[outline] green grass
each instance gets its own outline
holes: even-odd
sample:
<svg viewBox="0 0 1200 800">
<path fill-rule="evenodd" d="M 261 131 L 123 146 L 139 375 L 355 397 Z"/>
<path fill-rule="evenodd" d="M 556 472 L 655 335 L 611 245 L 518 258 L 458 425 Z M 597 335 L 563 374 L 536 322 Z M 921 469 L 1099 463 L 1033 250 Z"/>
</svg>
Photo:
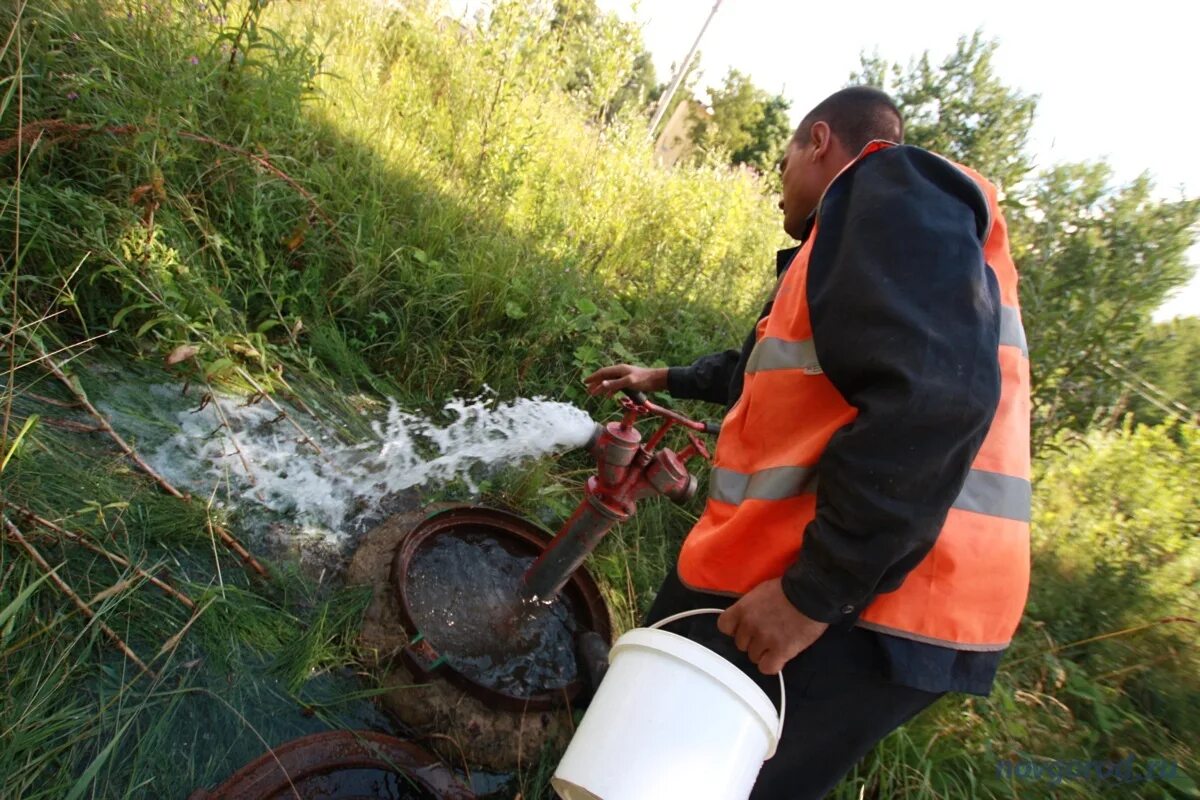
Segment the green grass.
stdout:
<svg viewBox="0 0 1200 800">
<path fill-rule="evenodd" d="M 429 14 L 390 15 L 364 7 L 268 6 L 244 62 L 230 69 L 221 49 L 229 47 L 244 7 L 154 3 L 164 29 L 150 29 L 145 11 L 103 13 L 100 6 L 52 7 L 30 24 L 27 60 L 47 70 L 26 87 L 24 117 L 106 129 L 114 123 L 136 125 L 136 131 L 74 136 L 33 150 L 22 181 L 23 297 L 34 308 L 45 308 L 66 284 L 81 334 L 114 326 L 122 340 L 165 354 L 181 343 L 198 345 L 204 370 L 221 375 L 238 363 L 260 372 L 280 361 L 298 362 L 375 391 L 390 386 L 420 397 L 487 381 L 502 392 L 565 392 L 579 398 L 579 369 L 650 353 L 678 361 L 706 348 L 702 330 L 736 334 L 769 279 L 773 246 L 783 238 L 755 179 L 715 168 L 673 173 L 655 168 L 632 119 L 601 131 L 588 127 L 573 100 L 543 90 L 556 64 L 546 54 L 522 49 L 533 18 L 480 35 L 489 46 L 466 49 Z M 227 28 L 210 23 L 213 12 L 228 15 Z M 16 234 L 11 216 L 4 219 L 6 239 Z"/>
<path fill-rule="evenodd" d="M 95 621 L 85 620 L 15 544 L 0 539 L 0 797 L 177 797 L 220 780 L 270 745 L 316 729 L 376 724 L 352 640 L 365 598 L 320 586 L 288 563 L 274 563 L 271 581 L 254 581 L 209 534 L 206 504 L 168 498 L 102 437 L 62 428 L 60 419 L 89 420 L 37 398 L 71 399 L 36 363 L 36 347 L 57 352 L 86 391 L 98 395 L 170 380 L 246 390 L 251 381 L 316 408 L 326 424 L 354 438 L 385 394 L 427 411 L 489 383 L 502 397 L 537 394 L 579 402 L 600 418 L 614 407 L 585 398 L 579 379 L 591 368 L 614 361 L 677 363 L 740 341 L 772 276 L 773 250 L 783 242 L 772 200 L 756 177 L 713 165 L 664 170 L 653 164 L 635 108 L 598 129 L 590 99 L 561 92 L 555 37 L 536 4 L 507 4 L 493 22 L 462 30 L 416 1 L 393 13 L 345 0 L 321 3 L 47 2 L 0 8 L 0 143 L 35 121 L 43 133 L 0 159 L 0 414 L 0 496 L 88 535 L 144 570 L 169 576 L 199 604 L 195 615 L 130 572 L 7 513 L 83 599 L 97 598 Z M 1154 621 L 1197 614 L 1197 440 L 1190 428 L 1130 430 L 1055 440 L 1038 472 L 1034 586 L 1027 617 L 991 698 L 952 698 L 884 742 L 837 790 L 836 797 L 984 798 L 1118 796 L 1197 797 L 1193 783 L 1114 787 L 1026 784 L 997 778 L 996 758 L 1168 758 L 1195 772 L 1199 688 L 1195 625 Z M 652 501 L 605 541 L 591 562 L 621 627 L 636 625 L 700 508 Z M 486 497 L 553 527 L 573 509 L 589 467 L 584 455 L 490 475 Z M 556 754 L 546 753 L 517 779 L 524 798 L 542 797 Z M 113 647 L 97 623 L 114 629 L 160 676 L 143 678 Z M 164 371 L 161 359 L 184 344 L 199 348 L 195 358 Z M 448 486 L 437 496 L 465 500 L 464 487 Z M 238 534 L 237 515 L 220 518 Z"/>
<path fill-rule="evenodd" d="M 82 598 L 94 598 L 117 587 L 107 598 L 91 602 L 97 621 L 85 622 L 49 583 L 38 583 L 37 569 L 9 542 L 0 549 L 0 610 L 0 668 L 5 676 L 6 702 L 0 710 L 2 796 L 62 798 L 77 788 L 88 796 L 161 796 L 220 781 L 235 768 L 271 746 L 299 734 L 357 722 L 364 712 L 358 683 L 344 672 L 353 662 L 353 635 L 366 600 L 361 592 L 321 592 L 300 576 L 281 568 L 270 583 L 252 582 L 234 559 L 204 536 L 204 507 L 172 500 L 134 472 L 104 444 L 79 435 L 39 430 L 32 444 L 0 476 L 5 500 L 59 520 L 151 573 L 165 574 L 198 605 L 195 615 L 134 575 L 71 543 L 59 543 L 30 524 L 20 528 Z M 159 674 L 155 680 L 140 675 L 97 630 L 99 620 L 109 625 Z M 191 621 L 178 645 L 163 649 Z M 304 705 L 319 710 L 315 719 L 303 716 Z"/>
</svg>

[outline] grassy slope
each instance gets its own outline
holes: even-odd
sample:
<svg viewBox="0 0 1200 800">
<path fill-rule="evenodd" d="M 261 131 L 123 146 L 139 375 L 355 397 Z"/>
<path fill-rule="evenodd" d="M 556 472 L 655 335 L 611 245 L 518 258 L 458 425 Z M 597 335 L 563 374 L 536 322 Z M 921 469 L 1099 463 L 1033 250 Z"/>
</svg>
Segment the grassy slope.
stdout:
<svg viewBox="0 0 1200 800">
<path fill-rule="evenodd" d="M 556 35 L 529 12 L 502 14 L 490 28 L 465 31 L 415 7 L 394 15 L 347 2 L 286 4 L 250 11 L 241 3 L 49 3 L 28 5 L 2 60 L 11 93 L 0 108 L 0 140 L 15 133 L 17 116 L 89 128 L 50 128 L 31 153 L 0 155 L 4 194 L 0 240 L 7 243 L 0 330 L 63 312 L 32 328 L 48 350 L 116 329 L 100 343 L 109 357 L 129 365 L 188 344 L 200 348 L 190 376 L 238 385 L 239 368 L 279 390 L 388 393 L 425 407 L 488 382 L 504 396 L 539 393 L 581 401 L 581 371 L 614 360 L 679 362 L 739 338 L 765 288 L 778 221 L 753 178 L 714 167 L 668 171 L 653 167 L 636 118 L 599 130 L 585 122 L 594 111 L 556 90 Z M 251 583 L 207 535 L 207 509 L 165 498 L 104 441 L 36 423 L 0 476 L 3 496 L 103 538 L 106 546 L 148 569 L 166 566 L 203 609 L 177 647 L 153 661 L 161 680 L 137 680 L 101 634 L 45 583 L 21 549 L 0 543 L 0 668 L 11 699 L 0 708 L 0 796 L 184 796 L 192 786 L 219 779 L 272 742 L 327 724 L 354 724 L 362 711 L 340 669 L 356 664 L 349 643 L 361 597 L 323 595 L 301 576 L 284 572 L 268 585 Z M 1150 487 L 1195 481 L 1196 441 L 1143 433 L 1065 446 L 1040 479 L 1038 580 L 1021 638 L 991 699 L 956 699 L 894 736 L 838 792 L 843 796 L 989 797 L 1094 795 L 1089 784 L 1020 785 L 995 778 L 994 757 L 1024 752 L 1050 758 L 1105 758 L 1131 752 L 1195 763 L 1195 646 L 1166 625 L 1058 653 L 1054 646 L 1195 608 L 1195 506 L 1163 504 Z M 37 546 L 85 599 L 118 585 L 96 604 L 101 617 L 148 659 L 189 620 L 188 611 L 87 552 L 42 539 Z M 610 538 L 593 562 L 624 625 L 638 618 L 696 510 L 656 504 Z M 540 514 L 565 513 L 576 495 L 585 464 L 568 459 L 501 476 L 494 497 Z M 63 416 L 27 391 L 67 400 L 34 365 L 31 344 L 4 352 L 19 370 L 8 439 L 33 415 Z M 1158 549 L 1129 557 L 1112 542 L 1144 540 Z M 1159 798 L 1169 790 L 1156 783 L 1134 793 Z M 85 367 L 74 367 L 87 389 L 100 390 Z M 1111 498 L 1126 498 L 1125 516 L 1110 514 Z M 313 719 L 297 713 L 295 698 L 317 709 Z M 1147 451 L 1171 447 L 1172 460 L 1153 460 Z M 14 10 L 5 9 L 3 31 L 13 30 Z"/>
</svg>

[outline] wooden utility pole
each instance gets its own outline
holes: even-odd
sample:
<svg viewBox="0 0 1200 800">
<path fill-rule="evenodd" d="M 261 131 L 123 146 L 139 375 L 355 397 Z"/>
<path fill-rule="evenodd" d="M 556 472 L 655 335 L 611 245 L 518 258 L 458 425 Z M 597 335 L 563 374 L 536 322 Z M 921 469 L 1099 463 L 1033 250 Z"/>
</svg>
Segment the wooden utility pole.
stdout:
<svg viewBox="0 0 1200 800">
<path fill-rule="evenodd" d="M 684 78 L 691 62 L 707 29 L 723 0 L 716 0 L 692 47 L 679 67 L 671 83 L 661 96 L 648 129 L 648 137 L 653 140 L 655 131 L 666 111 L 674 94 L 678 89 Z"/>
</svg>

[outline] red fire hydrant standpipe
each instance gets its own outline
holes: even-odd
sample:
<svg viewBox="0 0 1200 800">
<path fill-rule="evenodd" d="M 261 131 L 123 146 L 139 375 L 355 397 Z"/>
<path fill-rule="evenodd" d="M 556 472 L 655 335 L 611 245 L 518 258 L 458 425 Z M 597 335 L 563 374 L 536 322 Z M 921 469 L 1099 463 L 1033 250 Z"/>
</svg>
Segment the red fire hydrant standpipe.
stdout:
<svg viewBox="0 0 1200 800">
<path fill-rule="evenodd" d="M 584 498 L 541 555 L 524 575 L 525 599 L 546 601 L 555 596 L 615 524 L 626 521 L 636 513 L 636 504 L 640 499 L 661 494 L 681 504 L 695 495 L 697 480 L 685 467 L 693 457 L 710 458 L 708 451 L 695 432 L 717 434 L 720 426 L 693 420 L 651 402 L 640 392 L 633 392 L 619 400 L 625 412 L 622 421 L 600 426 L 589 448 L 597 463 L 598 473 L 586 481 Z M 687 429 L 689 444 L 678 453 L 666 448 L 655 450 L 671 428 L 677 425 Z M 635 424 L 640 416 L 661 417 L 661 425 L 644 444 Z"/>
</svg>

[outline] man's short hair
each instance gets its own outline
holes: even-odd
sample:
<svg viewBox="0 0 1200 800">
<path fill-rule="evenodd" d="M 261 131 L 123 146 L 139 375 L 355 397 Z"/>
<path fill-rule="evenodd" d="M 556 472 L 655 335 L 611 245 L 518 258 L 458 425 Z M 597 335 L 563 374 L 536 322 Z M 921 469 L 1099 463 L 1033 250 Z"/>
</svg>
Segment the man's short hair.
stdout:
<svg viewBox="0 0 1200 800">
<path fill-rule="evenodd" d="M 828 124 L 832 133 L 848 151 L 856 154 L 871 141 L 881 139 L 898 143 L 903 143 L 904 125 L 902 115 L 891 97 L 881 90 L 867 86 L 854 86 L 835 92 L 812 109 L 804 118 L 795 132 L 795 138 L 802 142 L 807 139 L 815 122 L 823 121 Z"/>
</svg>

